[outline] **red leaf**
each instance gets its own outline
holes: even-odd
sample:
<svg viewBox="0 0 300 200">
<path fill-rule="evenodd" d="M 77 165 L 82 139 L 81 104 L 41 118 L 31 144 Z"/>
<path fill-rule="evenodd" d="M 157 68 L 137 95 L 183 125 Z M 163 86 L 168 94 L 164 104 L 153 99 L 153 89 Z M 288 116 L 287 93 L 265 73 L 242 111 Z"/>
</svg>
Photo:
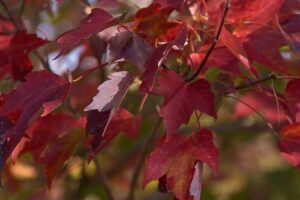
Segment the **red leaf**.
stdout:
<svg viewBox="0 0 300 200">
<path fill-rule="evenodd" d="M 12 39 L 8 48 L 1 50 L 0 51 L 0 64 L 4 67 L 10 69 L 13 75 L 14 79 L 19 80 L 24 80 L 25 75 L 26 75 L 31 71 L 33 67 L 30 59 L 28 55 L 31 51 L 47 43 L 48 41 L 39 38 L 34 34 L 27 34 L 26 31 L 21 31 L 16 33 Z"/>
<path fill-rule="evenodd" d="M 230 7 L 227 19 L 230 22 L 236 24 L 235 31 L 238 31 L 240 34 L 245 35 L 252 33 L 257 30 L 267 25 L 274 18 L 276 14 L 280 9 L 285 0 L 231 0 Z"/>
<path fill-rule="evenodd" d="M 286 71 L 285 64 L 280 52 L 280 47 L 284 45 L 285 43 L 283 38 L 281 35 L 281 33 L 269 28 L 263 28 L 248 36 L 243 44 L 243 46 L 250 60 L 260 63 L 266 67 L 278 72 L 284 73 Z"/>
<path fill-rule="evenodd" d="M 172 47 L 174 47 L 178 49 L 183 49 L 185 44 L 187 40 L 187 27 L 184 25 L 182 25 L 181 29 L 180 29 L 176 38 L 172 41 L 168 43 L 162 45 L 154 50 L 150 56 L 148 58 L 145 64 L 145 71 L 142 76 L 142 83 L 140 87 L 140 90 L 144 92 L 150 92 L 152 88 L 152 86 L 155 76 L 156 73 L 159 68 L 168 54 Z"/>
<path fill-rule="evenodd" d="M 40 71 L 31 73 L 25 77 L 26 82 L 20 86 L 9 95 L 6 101 L 0 111 L 1 122 L 5 122 L 5 124 L 12 124 L 1 132 L 1 143 L 0 148 L 2 164 L 0 162 L 0 166 L 4 164 L 6 160 L 23 136 L 29 122 L 34 115 L 39 111 L 41 107 L 44 107 L 43 117 L 44 116 L 61 104 L 67 96 L 70 89 L 70 83 L 62 78 L 58 76 L 47 71 Z M 7 120 L 10 123 L 6 123 Z"/>
<path fill-rule="evenodd" d="M 88 112 L 86 128 L 88 133 L 95 135 L 92 145 L 90 155 L 91 159 L 94 155 L 96 150 L 101 143 L 101 139 L 106 130 L 109 123 L 112 117 L 119 106 L 127 91 L 133 79 L 129 73 L 125 71 L 122 71 L 113 73 L 109 76 L 110 80 L 108 80 L 101 84 L 98 88 L 98 94 L 93 98 L 93 102 L 84 109 Z"/>
<path fill-rule="evenodd" d="M 209 130 L 203 129 L 198 133 L 194 133 L 190 136 L 186 136 L 177 134 L 172 135 L 168 141 L 163 137 L 157 141 L 156 148 L 155 148 L 145 162 L 145 166 L 143 178 L 143 188 L 151 181 L 162 177 L 166 174 L 166 185 L 168 191 L 172 191 L 178 200 L 185 200 L 189 195 L 190 185 L 194 175 L 196 162 L 199 161 L 206 162 L 216 174 L 218 170 L 219 160 L 219 152 L 213 142 L 213 135 Z"/>
<path fill-rule="evenodd" d="M 288 102 L 289 110 L 286 109 L 286 111 L 291 111 L 291 115 L 290 117 L 296 121 L 299 121 L 300 119 L 300 109 L 299 105 L 300 99 L 300 91 L 299 89 L 300 79 L 295 79 L 290 81 L 289 81 L 286 87 L 285 92 L 285 96 Z"/>
<path fill-rule="evenodd" d="M 300 169 L 300 123 L 296 123 L 285 127 L 281 130 L 281 133 L 280 138 L 278 142 L 278 146 L 284 158 L 292 165 Z"/>
<path fill-rule="evenodd" d="M 216 118 L 216 115 L 214 107 L 214 94 L 210 90 L 210 84 L 206 80 L 202 79 L 199 80 L 190 84 L 184 82 L 175 72 L 168 70 L 162 70 L 159 79 L 158 78 L 159 87 L 156 88 L 155 93 L 159 95 L 164 97 L 164 101 L 160 111 L 160 116 L 164 118 L 164 125 L 169 137 L 182 124 L 188 122 L 193 111 L 196 110 L 203 112 Z"/>
<path fill-rule="evenodd" d="M 75 128 L 83 128 L 84 125 L 83 120 L 74 118 L 68 115 L 62 114 L 57 115 L 49 115 L 36 121 L 27 129 L 26 133 L 27 137 L 24 137 L 16 147 L 12 155 L 13 160 L 16 160 L 19 155 L 26 152 L 31 152 L 33 155 L 36 162 L 41 164 L 45 166 L 45 174 L 47 178 L 47 184 L 50 189 L 53 178 L 57 173 L 63 165 L 66 160 L 70 157 L 76 145 L 82 140 L 82 133 L 71 131 Z"/>
<path fill-rule="evenodd" d="M 103 30 L 113 25 L 119 21 L 119 19 L 118 18 L 114 19 L 109 13 L 104 10 L 100 8 L 94 8 L 90 14 L 84 19 L 83 19 L 78 28 L 73 29 L 64 33 L 57 38 L 57 42 L 60 46 L 60 51 L 56 58 L 66 53 L 71 50 L 74 46 L 78 45 L 81 41 L 90 37 L 94 34 Z"/>
<path fill-rule="evenodd" d="M 129 60 L 132 64 L 136 65 L 141 72 L 144 72 L 144 65 L 147 59 L 153 50 L 153 49 L 147 42 L 147 41 L 142 38 L 138 35 L 134 33 L 128 31 L 124 31 L 119 33 L 115 36 L 111 38 L 111 40 L 109 44 L 109 58 L 110 62 L 120 59 L 125 59 Z"/>
<path fill-rule="evenodd" d="M 145 8 L 140 9 L 137 13 L 134 20 L 133 25 L 133 30 L 147 39 L 151 40 L 155 40 L 156 39 L 160 36 L 165 33 L 171 28 L 177 25 L 176 23 L 168 22 L 168 18 L 171 13 L 174 9 L 170 7 L 166 8 L 162 8 L 160 4 L 154 3 L 149 6 Z"/>
<path fill-rule="evenodd" d="M 0 33 L 8 33 L 13 31 L 14 30 L 14 26 L 10 21 L 0 18 Z M 12 38 L 12 36 L 10 35 L 0 35 L 0 50 L 4 49 L 8 47 Z"/>
<path fill-rule="evenodd" d="M 184 1 L 185 0 L 154 0 L 153 3 L 158 3 L 164 8 L 171 7 L 175 9 L 180 9 L 181 6 Z"/>
<path fill-rule="evenodd" d="M 257 71 L 251 66 L 246 53 L 241 44 L 238 38 L 231 33 L 224 27 L 221 32 L 220 39 L 221 41 L 231 52 L 233 54 L 239 59 L 248 70 L 252 72 L 257 76 Z"/>
</svg>

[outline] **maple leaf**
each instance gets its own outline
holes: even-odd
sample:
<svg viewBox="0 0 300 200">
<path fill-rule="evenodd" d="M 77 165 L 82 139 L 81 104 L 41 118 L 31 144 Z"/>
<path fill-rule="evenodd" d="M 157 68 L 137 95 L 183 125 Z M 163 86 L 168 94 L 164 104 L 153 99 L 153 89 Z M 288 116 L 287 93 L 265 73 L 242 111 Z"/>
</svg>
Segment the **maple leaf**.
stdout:
<svg viewBox="0 0 300 200">
<path fill-rule="evenodd" d="M 234 54 L 243 64 L 249 71 L 252 71 L 257 77 L 257 73 L 255 69 L 251 66 L 246 53 L 243 47 L 238 38 L 231 33 L 224 27 L 221 32 L 220 37 L 221 42 L 230 50 L 232 54 Z"/>
<path fill-rule="evenodd" d="M 168 18 L 171 13 L 174 9 L 170 7 L 164 8 L 162 8 L 160 4 L 156 3 L 152 3 L 152 4 L 145 8 L 140 9 L 137 13 L 133 22 L 132 29 L 132 30 L 136 32 L 144 37 L 149 40 L 154 40 L 160 36 L 165 33 L 171 28 L 177 25 L 176 23 L 168 22 Z"/>
<path fill-rule="evenodd" d="M 292 124 L 284 127 L 281 131 L 280 134 L 280 138 L 278 141 L 278 146 L 284 158 L 292 165 L 300 169 L 300 123 L 295 123 L 297 124 Z"/>
<path fill-rule="evenodd" d="M 47 41 L 39 38 L 34 34 L 27 34 L 25 30 L 16 33 L 11 40 L 10 44 L 7 48 L 0 50 L 0 64 L 4 67 L 11 70 L 11 71 L 15 80 L 24 80 L 25 75 L 27 75 L 32 70 L 33 66 L 31 61 L 28 55 L 31 51 L 49 42 Z"/>
<path fill-rule="evenodd" d="M 273 19 L 276 14 L 280 9 L 282 5 L 285 1 L 283 0 L 231 0 L 230 7 L 227 19 L 226 20 L 230 23 L 236 24 L 234 30 L 245 36 L 252 33 L 265 26 Z"/>
<path fill-rule="evenodd" d="M 1 171 L 6 160 L 23 136 L 29 122 L 34 115 L 39 111 L 41 107 L 44 107 L 43 117 L 60 105 L 68 95 L 70 88 L 70 83 L 61 77 L 46 71 L 40 71 L 38 72 L 32 72 L 25 77 L 26 82 L 19 86 L 17 89 L 10 93 L 0 110 L 0 123 L 4 123 L 7 127 L 1 133 L 0 143 L 1 161 L 0 166 L 2 166 Z"/>
<path fill-rule="evenodd" d="M 293 120 L 298 122 L 300 119 L 300 110 L 299 106 L 300 98 L 300 93 L 299 89 L 300 79 L 293 79 L 295 80 L 291 80 L 287 83 L 284 95 L 287 101 L 287 107 L 285 110 L 285 111 Z"/>
<path fill-rule="evenodd" d="M 147 159 L 145 163 L 143 178 L 143 188 L 151 181 L 166 176 L 166 189 L 173 192 L 176 197 L 180 200 L 184 200 L 190 195 L 189 192 L 190 185 L 194 175 L 196 162 L 201 161 L 207 163 L 216 174 L 218 170 L 219 160 L 219 152 L 213 141 L 213 135 L 208 129 L 202 129 L 200 132 L 187 136 L 177 134 L 173 134 L 168 141 L 164 136 L 157 141 L 156 146 Z"/>
<path fill-rule="evenodd" d="M 58 37 L 56 41 L 60 46 L 60 51 L 56 58 L 66 53 L 71 50 L 74 46 L 78 45 L 82 40 L 87 39 L 92 36 L 92 35 L 101 31 L 119 22 L 123 16 L 114 19 L 112 15 L 111 15 L 106 11 L 100 8 L 94 8 L 91 12 L 86 18 L 82 20 L 78 28 L 73 29 L 64 33 Z"/>
<path fill-rule="evenodd" d="M 1 32 L 0 36 L 0 50 L 8 47 L 12 38 L 12 36 L 10 35 L 1 35 L 2 34 L 9 33 L 13 31 L 14 30 L 14 26 L 13 23 L 5 19 L 0 18 L 0 34 Z"/>
<path fill-rule="evenodd" d="M 153 49 L 149 43 L 138 35 L 134 33 L 127 31 L 126 31 L 116 34 L 116 36 L 112 37 L 109 43 L 108 53 L 110 62 L 123 58 L 129 60 L 132 64 L 136 65 L 141 72 L 145 71 L 144 70 L 144 65 L 146 61 L 150 54 L 152 53 Z"/>
<path fill-rule="evenodd" d="M 168 70 L 162 70 L 158 79 L 159 88 L 158 86 L 153 93 L 164 97 L 164 101 L 160 111 L 160 115 L 164 120 L 164 125 L 169 136 L 182 124 L 188 122 L 193 111 L 196 110 L 203 112 L 216 118 L 216 115 L 214 105 L 214 94 L 210 90 L 210 85 L 205 79 L 200 79 L 195 82 L 191 83 L 187 83 L 180 78 L 174 71 Z"/>
<path fill-rule="evenodd" d="M 90 159 L 94 156 L 96 150 L 100 144 L 103 136 L 111 119 L 121 102 L 127 92 L 128 88 L 133 80 L 132 76 L 128 72 L 124 71 L 116 72 L 109 75 L 109 79 L 103 83 L 98 87 L 98 94 L 93 98 L 93 102 L 86 107 L 84 111 L 88 111 L 86 129 L 89 134 L 95 135 L 92 145 L 90 153 Z"/>
<path fill-rule="evenodd" d="M 280 52 L 280 47 L 284 45 L 285 43 L 281 33 L 270 28 L 263 28 L 259 30 L 248 36 L 244 39 L 243 46 L 248 56 L 248 57 L 251 61 L 255 61 L 262 64 L 264 66 L 273 70 L 277 72 L 284 73 L 286 73 L 285 63 Z"/>
<path fill-rule="evenodd" d="M 172 41 L 168 43 L 162 45 L 154 50 L 150 56 L 148 58 L 145 63 L 145 71 L 142 76 L 142 83 L 140 87 L 140 91 L 146 92 L 150 92 L 152 88 L 153 80 L 154 82 L 155 75 L 159 68 L 170 51 L 173 46 L 177 49 L 183 49 L 185 44 L 187 40 L 187 29 L 186 25 L 182 25 L 181 30 L 180 28 L 177 37 Z"/>
<path fill-rule="evenodd" d="M 47 178 L 47 185 L 50 190 L 53 178 L 57 173 L 64 163 L 71 155 L 76 145 L 82 140 L 82 136 L 81 132 L 71 131 L 77 128 L 84 128 L 84 120 L 74 118 L 68 115 L 61 113 L 54 115 L 49 115 L 34 122 L 32 124 L 26 131 L 26 136 L 19 143 L 14 150 L 12 154 L 12 159 L 15 161 L 20 154 L 27 152 L 31 152 L 33 155 L 36 162 L 45 166 L 45 174 Z"/>
</svg>

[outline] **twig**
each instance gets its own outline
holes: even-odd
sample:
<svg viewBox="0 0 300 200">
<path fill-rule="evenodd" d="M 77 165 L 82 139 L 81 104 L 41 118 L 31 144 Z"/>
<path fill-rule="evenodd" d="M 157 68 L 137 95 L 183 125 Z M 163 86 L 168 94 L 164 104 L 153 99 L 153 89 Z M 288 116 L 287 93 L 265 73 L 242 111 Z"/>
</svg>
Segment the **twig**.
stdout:
<svg viewBox="0 0 300 200">
<path fill-rule="evenodd" d="M 134 196 L 135 190 L 138 180 L 139 176 L 141 171 L 146 157 L 148 152 L 148 150 L 153 142 L 156 134 L 161 124 L 162 120 L 162 118 L 159 118 L 156 123 L 153 129 L 146 140 L 146 142 L 142 151 L 139 159 L 133 174 L 130 186 L 129 192 L 126 198 L 126 200 L 134 200 Z"/>
<path fill-rule="evenodd" d="M 215 37 L 214 40 L 205 56 L 197 70 L 190 78 L 186 79 L 186 82 L 189 82 L 195 79 L 199 74 L 205 65 L 208 60 L 218 41 L 222 30 L 223 24 L 224 26 L 225 19 L 229 9 L 230 5 L 230 0 L 227 0 L 225 4 L 225 6 L 221 22 L 219 26 Z"/>
<path fill-rule="evenodd" d="M 114 198 L 112 194 L 111 187 L 109 185 L 107 181 L 107 177 L 106 176 L 102 170 L 100 166 L 100 165 L 96 159 L 95 162 L 95 163 L 99 178 L 100 178 L 100 182 L 101 182 L 107 195 L 108 200 L 114 200 Z"/>
<path fill-rule="evenodd" d="M 23 13 L 25 6 L 25 0 L 22 0 L 21 4 L 18 15 L 20 18 Z"/>
<path fill-rule="evenodd" d="M 266 124 L 274 134 L 276 136 L 280 135 L 278 133 L 272 124 L 258 111 L 252 106 L 244 101 L 240 99 L 239 98 L 234 96 L 226 95 L 225 97 L 233 99 L 236 101 L 240 102 L 246 106 L 250 109 L 254 111 L 260 118 L 264 120 Z"/>
<path fill-rule="evenodd" d="M 278 79 L 278 77 L 274 74 L 273 73 L 268 76 L 264 78 L 251 82 L 247 84 L 235 87 L 235 90 L 240 90 L 245 89 L 258 84 L 266 81 L 271 80 Z"/>
<path fill-rule="evenodd" d="M 0 0 L 0 3 L 6 13 L 7 16 L 9 21 L 10 21 L 15 25 L 16 29 L 20 30 L 21 28 L 17 22 L 14 18 L 7 6 L 5 2 L 3 1 L 5 0 Z"/>
<path fill-rule="evenodd" d="M 81 73 L 77 78 L 73 79 L 73 82 L 77 82 L 83 78 L 84 77 L 88 75 L 94 71 L 103 67 L 109 64 L 107 62 L 102 64 L 87 70 Z"/>
</svg>

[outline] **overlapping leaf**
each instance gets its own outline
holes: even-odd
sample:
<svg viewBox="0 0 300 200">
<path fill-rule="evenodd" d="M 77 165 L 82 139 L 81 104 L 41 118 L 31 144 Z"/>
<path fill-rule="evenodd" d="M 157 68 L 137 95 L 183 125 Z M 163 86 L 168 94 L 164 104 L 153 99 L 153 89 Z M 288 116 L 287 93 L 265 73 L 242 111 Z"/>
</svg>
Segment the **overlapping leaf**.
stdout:
<svg viewBox="0 0 300 200">
<path fill-rule="evenodd" d="M 194 194 L 189 193 L 190 189 L 190 185 L 194 175 L 196 162 L 199 161 L 207 163 L 216 174 L 218 170 L 219 160 L 219 152 L 213 142 L 213 135 L 209 130 L 203 129 L 198 133 L 194 133 L 190 136 L 186 136 L 177 134 L 172 135 L 168 141 L 164 136 L 156 142 L 156 147 L 149 156 L 146 161 L 143 178 L 143 187 L 151 181 L 165 176 L 166 180 L 165 182 L 167 191 L 172 191 L 178 200 L 183 200 Z"/>
<path fill-rule="evenodd" d="M 12 73 L 14 79 L 20 80 L 24 80 L 24 77 L 32 70 L 33 66 L 31 61 L 28 55 L 31 51 L 47 43 L 48 41 L 39 38 L 34 34 L 29 34 L 25 32 L 27 31 L 20 31 L 15 34 L 11 40 L 9 45 L 7 48 L 0 50 L 0 60 L 1 68 L 5 68 Z"/>
<path fill-rule="evenodd" d="M 44 109 L 43 116 L 45 116 L 63 102 L 67 96 L 70 88 L 70 83 L 61 77 L 46 71 L 40 71 L 31 73 L 25 77 L 26 81 L 9 95 L 7 99 L 0 110 L 0 123 L 3 123 L 0 141 L 0 168 L 2 171 L 4 163 L 23 136 L 28 124 L 35 114 L 43 107 Z"/>
<path fill-rule="evenodd" d="M 33 155 L 36 162 L 40 164 L 44 165 L 44 169 L 47 180 L 48 187 L 50 188 L 52 181 L 54 177 L 63 165 L 66 160 L 70 157 L 76 145 L 77 144 L 82 141 L 82 132 L 78 131 L 71 131 L 77 128 L 84 128 L 84 120 L 74 118 L 68 115 L 60 113 L 56 115 L 49 115 L 36 121 L 27 129 L 26 134 L 27 137 L 24 137 L 16 147 L 12 155 L 13 160 L 16 160 L 19 155 L 25 152 L 31 152 Z"/>
<path fill-rule="evenodd" d="M 149 56 L 152 53 L 153 49 L 148 42 L 136 34 L 128 31 L 124 31 L 126 32 L 121 32 L 116 35 L 116 36 L 111 38 L 111 40 L 109 44 L 109 60 L 112 61 L 120 59 L 126 59 L 138 67 L 138 69 L 142 72 L 145 70 L 144 67 L 146 60 Z"/>
<path fill-rule="evenodd" d="M 92 144 L 90 154 L 90 158 L 92 158 L 101 143 L 101 140 L 104 135 L 108 125 L 112 117 L 119 106 L 127 91 L 130 85 L 133 80 L 132 76 L 126 71 L 122 71 L 118 72 L 110 73 L 109 79 L 102 84 L 98 88 L 98 94 L 93 98 L 93 102 L 85 108 L 85 111 L 88 111 L 86 129 L 89 134 L 95 135 Z"/>
<path fill-rule="evenodd" d="M 99 32 L 117 23 L 120 19 L 117 18 L 115 19 L 106 11 L 100 8 L 94 8 L 90 14 L 84 19 L 83 19 L 78 28 L 68 31 L 64 33 L 57 38 L 57 42 L 60 46 L 60 51 L 57 57 L 61 56 L 61 55 L 66 53 L 71 50 L 74 46 L 78 45 L 81 41 L 90 37 L 94 34 Z"/>
<path fill-rule="evenodd" d="M 168 70 L 162 70 L 159 77 L 158 81 L 159 87 L 156 88 L 155 93 L 159 95 L 164 97 L 164 101 L 160 111 L 160 115 L 164 120 L 164 124 L 166 131 L 169 136 L 178 128 L 183 124 L 188 122 L 193 111 L 197 110 L 212 116 L 216 118 L 214 99 L 214 94 L 210 90 L 210 84 L 206 80 L 202 79 L 196 81 L 192 83 L 187 83 L 182 80 L 175 72 Z"/>
<path fill-rule="evenodd" d="M 137 13 L 133 22 L 133 26 L 132 28 L 133 30 L 147 39 L 152 41 L 156 39 L 160 36 L 165 33 L 171 28 L 177 25 L 176 23 L 169 22 L 168 19 L 169 16 L 173 10 L 174 9 L 170 7 L 162 8 L 160 4 L 156 3 L 154 3 L 145 8 L 140 9 Z"/>
<path fill-rule="evenodd" d="M 280 133 L 280 138 L 278 142 L 278 146 L 284 158 L 294 166 L 300 169 L 300 123 L 296 123 L 296 124 L 289 125 L 283 128 Z"/>
<path fill-rule="evenodd" d="M 150 55 L 146 61 L 144 68 L 145 68 L 145 71 L 142 76 L 142 83 L 140 87 L 140 91 L 147 92 L 151 91 L 155 77 L 155 75 L 161 65 L 168 54 L 172 47 L 176 47 L 176 49 L 183 49 L 184 46 L 187 40 L 187 27 L 184 25 L 182 25 L 181 30 L 180 28 L 177 37 L 172 41 L 168 43 L 162 45 L 154 50 L 151 55 Z"/>
</svg>

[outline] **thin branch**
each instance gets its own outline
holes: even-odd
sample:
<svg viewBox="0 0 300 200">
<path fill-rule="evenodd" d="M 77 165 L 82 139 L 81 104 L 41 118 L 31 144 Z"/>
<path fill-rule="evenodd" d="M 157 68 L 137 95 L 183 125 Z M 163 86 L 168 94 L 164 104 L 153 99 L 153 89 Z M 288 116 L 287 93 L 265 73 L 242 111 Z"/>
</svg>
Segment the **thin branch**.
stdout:
<svg viewBox="0 0 300 200">
<path fill-rule="evenodd" d="M 248 88 L 253 86 L 264 82 L 270 80 L 278 79 L 278 77 L 274 74 L 273 73 L 268 76 L 264 78 L 251 82 L 250 83 L 235 87 L 235 90 L 240 90 Z"/>
<path fill-rule="evenodd" d="M 112 193 L 111 188 L 108 183 L 107 180 L 107 178 L 100 166 L 100 165 L 97 160 L 95 160 L 95 164 L 97 169 L 98 175 L 105 191 L 107 195 L 108 200 L 114 200 L 113 194 Z"/>
<path fill-rule="evenodd" d="M 236 101 L 240 102 L 246 106 L 250 109 L 254 111 L 260 118 L 264 120 L 267 126 L 271 129 L 275 136 L 278 136 L 279 135 L 274 127 L 261 113 L 252 106 L 246 102 L 242 100 L 237 97 L 228 95 L 225 96 L 225 97 L 233 99 Z"/>
<path fill-rule="evenodd" d="M 22 0 L 21 5 L 19 10 L 18 17 L 21 17 L 25 8 L 25 0 Z"/>
<path fill-rule="evenodd" d="M 186 79 L 186 82 L 189 82 L 195 79 L 199 74 L 204 67 L 209 58 L 217 43 L 219 39 L 225 20 L 227 14 L 230 6 L 230 0 L 227 0 L 225 4 L 225 6 L 221 22 L 219 26 L 215 37 L 213 42 L 205 56 L 197 70 L 190 78 Z"/>
<path fill-rule="evenodd" d="M 159 118 L 154 126 L 154 127 L 150 134 L 149 134 L 143 149 L 141 153 L 141 155 L 139 159 L 133 174 L 130 186 L 129 192 L 126 198 L 126 200 L 134 200 L 134 195 L 139 176 L 143 166 L 145 160 L 149 149 L 153 142 L 155 138 L 155 136 L 161 124 L 162 120 L 162 118 Z"/>
<path fill-rule="evenodd" d="M 108 62 L 102 64 L 87 70 L 81 73 L 77 78 L 73 79 L 72 83 L 73 82 L 77 82 L 86 76 L 90 74 L 94 71 L 98 69 L 102 68 L 107 65 L 108 65 Z"/>
<path fill-rule="evenodd" d="M 0 0 L 0 3 L 6 13 L 7 16 L 9 21 L 10 21 L 15 25 L 16 29 L 20 30 L 21 28 L 17 22 L 14 18 L 12 14 L 4 1 L 5 0 Z"/>
</svg>

